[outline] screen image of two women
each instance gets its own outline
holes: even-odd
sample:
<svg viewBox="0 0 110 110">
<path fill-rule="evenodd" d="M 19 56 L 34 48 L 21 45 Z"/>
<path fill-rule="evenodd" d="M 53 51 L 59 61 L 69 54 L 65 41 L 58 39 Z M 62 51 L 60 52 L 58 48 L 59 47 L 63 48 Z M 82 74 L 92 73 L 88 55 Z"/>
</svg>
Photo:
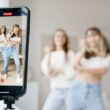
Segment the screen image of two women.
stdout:
<svg viewBox="0 0 110 110">
<path fill-rule="evenodd" d="M 19 25 L 18 24 L 14 24 L 12 28 L 9 31 L 5 25 L 4 25 L 0 27 L 0 52 L 1 56 L 0 58 L 3 60 L 0 60 L 0 67 L 1 71 L 0 78 L 0 85 L 11 85 L 20 84 L 21 82 L 20 70 L 21 70 L 20 64 L 20 60 L 19 55 L 20 51 L 21 41 L 22 31 Z M 9 66 L 9 70 L 8 68 Z M 16 70 L 15 68 L 16 66 Z"/>
<path fill-rule="evenodd" d="M 43 59 L 42 60 L 41 65 L 41 69 L 44 77 L 50 80 L 50 88 L 51 88 L 48 96 L 43 106 L 42 110 L 61 110 L 61 108 L 65 103 L 66 109 L 67 110 L 105 110 L 105 108 L 102 96 L 101 81 L 103 77 L 103 76 L 107 74 L 110 68 L 110 50 L 109 41 L 99 28 L 95 27 L 89 27 L 85 33 L 85 37 L 82 37 L 80 41 L 79 42 L 79 46 L 80 48 L 76 54 L 70 47 L 69 49 L 69 38 L 65 30 L 61 29 L 57 29 L 53 34 L 51 44 L 52 42 L 52 45 L 45 47 L 44 52 L 45 54 Z"/>
</svg>

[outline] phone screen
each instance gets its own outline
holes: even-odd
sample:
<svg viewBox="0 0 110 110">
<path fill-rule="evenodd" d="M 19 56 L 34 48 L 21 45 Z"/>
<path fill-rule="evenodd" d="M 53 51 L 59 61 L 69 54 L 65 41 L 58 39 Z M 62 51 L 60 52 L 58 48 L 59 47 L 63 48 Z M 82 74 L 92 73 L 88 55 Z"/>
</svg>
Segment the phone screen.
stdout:
<svg viewBox="0 0 110 110">
<path fill-rule="evenodd" d="M 25 70 L 23 69 L 25 69 L 26 51 L 26 45 L 27 23 L 27 13 L 21 9 L 1 9 L 0 12 L 0 86 L 23 86 Z"/>
</svg>

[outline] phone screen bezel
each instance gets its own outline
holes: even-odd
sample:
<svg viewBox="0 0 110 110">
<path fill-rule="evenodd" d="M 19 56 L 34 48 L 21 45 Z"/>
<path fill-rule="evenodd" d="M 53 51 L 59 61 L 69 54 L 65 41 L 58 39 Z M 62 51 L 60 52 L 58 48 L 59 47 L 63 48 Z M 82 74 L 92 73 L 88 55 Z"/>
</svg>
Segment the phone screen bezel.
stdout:
<svg viewBox="0 0 110 110">
<path fill-rule="evenodd" d="M 8 86 L 2 86 L 4 85 L 0 86 L 0 100 L 3 99 L 3 96 L 9 96 L 20 97 L 25 94 L 27 87 L 27 77 L 28 63 L 28 56 L 29 42 L 30 27 L 30 12 L 29 8 L 25 7 L 16 7 L 14 8 L 0 8 L 0 11 L 7 12 L 7 11 L 12 12 L 14 12 L 16 14 L 18 12 L 22 11 L 26 14 L 27 18 L 27 22 L 26 33 L 26 37 L 25 35 L 26 39 L 25 54 L 24 69 L 24 74 L 23 85 L 21 86 L 10 86 L 6 85 Z M 0 17 L 2 17 L 1 14 Z M 20 16 L 22 16 L 21 14 Z"/>
</svg>

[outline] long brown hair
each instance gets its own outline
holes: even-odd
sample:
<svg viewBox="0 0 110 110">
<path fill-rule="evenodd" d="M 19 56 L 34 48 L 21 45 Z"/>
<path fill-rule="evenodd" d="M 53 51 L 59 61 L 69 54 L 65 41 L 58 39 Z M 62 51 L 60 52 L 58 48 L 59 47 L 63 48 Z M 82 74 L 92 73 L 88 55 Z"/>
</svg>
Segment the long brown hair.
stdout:
<svg viewBox="0 0 110 110">
<path fill-rule="evenodd" d="M 69 49 L 68 45 L 69 43 L 69 39 L 67 33 L 66 34 L 65 30 L 61 29 L 57 29 L 54 33 L 52 37 L 52 50 L 50 51 L 56 51 L 56 46 L 54 40 L 54 39 L 56 32 L 60 32 L 64 33 L 64 36 L 66 40 L 65 44 L 63 46 L 63 51 L 67 54 Z"/>
<path fill-rule="evenodd" d="M 19 25 L 17 24 L 16 23 L 13 27 L 13 31 L 16 26 L 19 30 L 17 34 L 18 37 L 21 37 L 22 35 L 22 30 L 21 30 Z M 12 38 L 14 36 L 13 34 Z"/>
<path fill-rule="evenodd" d="M 6 38 L 7 30 L 7 29 L 5 25 L 3 25 L 2 27 L 1 25 L 0 31 L 4 26 L 5 30 L 3 34 L 5 35 Z M 2 32 L 1 33 L 2 35 Z"/>
<path fill-rule="evenodd" d="M 104 49 L 105 53 L 106 52 L 110 51 L 109 44 L 106 38 L 102 33 L 100 29 L 96 27 L 91 27 L 90 29 L 89 27 L 85 33 L 85 38 L 87 38 L 88 34 L 89 31 L 94 32 L 98 35 L 99 35 L 102 40 Z M 86 50 L 85 53 L 85 58 L 87 58 L 87 59 L 92 57 L 97 56 L 93 51 L 90 51 Z"/>
<path fill-rule="evenodd" d="M 106 54 L 110 54 L 110 45 L 108 40 L 107 37 L 103 36 L 103 41 L 104 49 L 106 53 Z"/>
</svg>

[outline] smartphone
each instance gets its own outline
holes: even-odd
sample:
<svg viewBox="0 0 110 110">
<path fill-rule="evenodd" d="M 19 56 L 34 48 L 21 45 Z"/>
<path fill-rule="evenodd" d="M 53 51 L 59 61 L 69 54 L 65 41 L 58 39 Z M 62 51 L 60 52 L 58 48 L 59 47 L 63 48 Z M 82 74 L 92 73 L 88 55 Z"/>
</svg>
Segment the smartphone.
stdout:
<svg viewBox="0 0 110 110">
<path fill-rule="evenodd" d="M 10 96 L 19 97 L 25 94 L 26 90 L 27 83 L 27 79 L 28 61 L 28 55 L 29 39 L 30 21 L 30 10 L 26 7 L 18 7 L 16 8 L 1 8 L 0 11 L 0 99 L 2 99 L 4 95 L 5 96 Z"/>
</svg>

